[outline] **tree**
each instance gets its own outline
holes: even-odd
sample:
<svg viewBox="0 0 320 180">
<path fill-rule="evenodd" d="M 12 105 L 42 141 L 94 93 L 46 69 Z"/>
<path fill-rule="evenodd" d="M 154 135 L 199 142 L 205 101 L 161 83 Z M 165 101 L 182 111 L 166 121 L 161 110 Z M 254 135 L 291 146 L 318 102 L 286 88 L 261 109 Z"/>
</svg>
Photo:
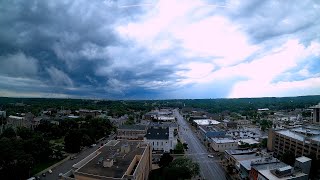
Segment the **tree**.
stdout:
<svg viewBox="0 0 320 180">
<path fill-rule="evenodd" d="M 260 145 L 262 148 L 267 148 L 267 143 L 268 139 L 266 138 L 264 139 L 263 139 Z"/>
<path fill-rule="evenodd" d="M 294 153 L 293 153 L 290 151 L 286 151 L 280 158 L 281 161 L 289 165 L 293 166 L 295 161 L 295 157 Z"/>
<path fill-rule="evenodd" d="M 183 143 L 183 146 L 185 150 L 188 150 L 188 144 L 187 143 Z"/>
<path fill-rule="evenodd" d="M 165 167 L 169 165 L 173 160 L 173 157 L 169 154 L 171 153 L 164 153 L 161 157 L 159 162 L 159 166 L 161 167 Z"/>
<path fill-rule="evenodd" d="M 184 146 L 183 145 L 179 140 L 174 150 L 174 153 L 177 154 L 183 154 L 184 152 Z"/>
<path fill-rule="evenodd" d="M 65 150 L 68 152 L 72 153 L 76 153 L 80 151 L 81 142 L 82 140 L 82 135 L 79 130 L 73 130 L 69 131 L 66 135 L 64 139 L 65 145 Z"/>
<path fill-rule="evenodd" d="M 12 130 L 14 129 L 10 127 L 10 128 L 5 129 L 1 136 L 2 137 L 12 138 L 16 138 L 16 134 L 14 130 Z"/>
<path fill-rule="evenodd" d="M 200 169 L 199 164 L 194 162 L 190 159 L 186 158 L 182 157 L 184 158 L 178 158 L 171 162 L 168 167 L 165 168 L 164 172 L 166 179 L 189 179 L 199 174 L 200 173 Z"/>
<path fill-rule="evenodd" d="M 18 127 L 17 130 L 17 135 L 21 138 L 25 140 L 28 139 L 30 139 L 34 133 L 29 129 L 25 127 Z"/>
</svg>

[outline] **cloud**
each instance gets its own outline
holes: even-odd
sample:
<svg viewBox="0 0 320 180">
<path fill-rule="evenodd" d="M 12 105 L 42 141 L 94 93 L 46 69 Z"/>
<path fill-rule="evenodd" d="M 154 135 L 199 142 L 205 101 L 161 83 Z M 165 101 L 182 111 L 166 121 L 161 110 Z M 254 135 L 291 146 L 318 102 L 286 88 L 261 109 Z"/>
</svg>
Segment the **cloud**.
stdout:
<svg viewBox="0 0 320 180">
<path fill-rule="evenodd" d="M 104 0 L 80 1 L 58 0 L 49 2 L 32 0 L 28 1 L 0 1 L 0 80 L 0 91 L 2 95 L 19 96 L 37 96 L 72 97 L 125 99 L 234 97 L 252 95 L 271 96 L 300 94 L 294 89 L 305 88 L 301 94 L 314 93 L 317 86 L 311 87 L 311 82 L 316 83 L 319 77 L 320 31 L 319 2 L 310 0 L 290 2 L 273 0 L 269 1 L 250 0 L 246 1 L 233 0 L 217 1 L 189 0 L 166 0 L 156 1 L 148 0 L 118 1 Z M 258 88 L 251 89 L 252 84 Z"/>
<path fill-rule="evenodd" d="M 0 57 L 0 74 L 17 77 L 31 76 L 35 76 L 38 72 L 38 60 L 32 57 L 29 57 L 25 55 L 25 54 L 21 52 L 18 52 L 14 54 L 9 54 L 1 56 Z"/>
<path fill-rule="evenodd" d="M 65 85 L 71 87 L 73 86 L 73 82 L 69 76 L 67 74 L 60 70 L 55 68 L 56 67 L 50 67 L 46 69 L 49 74 L 52 81 L 55 85 L 60 85 L 64 86 Z"/>
</svg>

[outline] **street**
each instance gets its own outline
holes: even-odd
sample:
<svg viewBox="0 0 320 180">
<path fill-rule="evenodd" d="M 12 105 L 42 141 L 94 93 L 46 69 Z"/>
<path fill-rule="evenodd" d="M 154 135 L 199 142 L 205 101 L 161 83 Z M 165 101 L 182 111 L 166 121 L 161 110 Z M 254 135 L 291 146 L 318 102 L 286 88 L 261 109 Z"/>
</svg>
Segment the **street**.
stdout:
<svg viewBox="0 0 320 180">
<path fill-rule="evenodd" d="M 98 143 L 97 144 L 95 147 L 91 147 L 82 151 L 78 154 L 76 156 L 77 158 L 72 160 L 68 160 L 60 165 L 52 169 L 52 174 L 48 173 L 47 171 L 46 176 L 46 177 L 41 176 L 41 179 L 44 180 L 55 180 L 59 179 L 59 173 L 63 173 L 63 174 L 71 170 L 72 166 L 77 163 L 81 160 L 88 156 L 90 154 L 97 150 L 101 143 L 105 143 L 109 140 L 114 138 L 115 135 L 113 135 L 109 137 L 109 138 Z"/>
<path fill-rule="evenodd" d="M 187 152 L 188 153 L 187 155 L 191 157 L 194 161 L 198 162 L 200 166 L 200 174 L 202 178 L 208 179 L 212 179 L 223 180 L 227 179 L 226 174 L 224 170 L 217 162 L 219 158 L 215 157 L 211 158 L 208 157 L 208 151 L 193 132 L 186 121 L 183 118 L 180 114 L 177 109 L 174 109 L 174 114 L 177 119 L 177 123 L 179 124 L 179 134 L 188 145 L 189 148 Z"/>
</svg>

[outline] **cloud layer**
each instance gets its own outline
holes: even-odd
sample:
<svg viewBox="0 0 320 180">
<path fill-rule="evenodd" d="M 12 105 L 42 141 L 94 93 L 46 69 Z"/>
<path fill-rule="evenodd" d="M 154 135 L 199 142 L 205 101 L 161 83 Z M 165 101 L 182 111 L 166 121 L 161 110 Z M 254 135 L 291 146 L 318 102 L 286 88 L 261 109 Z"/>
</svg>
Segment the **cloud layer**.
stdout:
<svg viewBox="0 0 320 180">
<path fill-rule="evenodd" d="M 239 0 L 211 1 L 191 0 L 131 1 L 125 0 L 115 1 L 111 0 L 73 1 L 64 0 L 46 1 L 35 0 L 25 1 L 20 0 L 12 1 L 0 1 L 0 96 L 43 97 L 105 98 L 110 99 L 156 99 L 179 98 L 207 98 L 281 96 L 289 96 L 319 94 L 320 88 L 320 3 L 315 0 L 297 1 L 269 1 L 249 0 L 244 2 Z"/>
</svg>

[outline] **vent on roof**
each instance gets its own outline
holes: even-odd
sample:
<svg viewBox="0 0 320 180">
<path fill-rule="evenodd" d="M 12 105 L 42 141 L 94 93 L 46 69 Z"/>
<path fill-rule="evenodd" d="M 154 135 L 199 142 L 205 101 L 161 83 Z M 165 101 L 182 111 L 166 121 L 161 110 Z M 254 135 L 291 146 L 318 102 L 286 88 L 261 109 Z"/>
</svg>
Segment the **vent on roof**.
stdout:
<svg viewBox="0 0 320 180">
<path fill-rule="evenodd" d="M 156 134 L 159 135 L 159 133 Z"/>
</svg>

